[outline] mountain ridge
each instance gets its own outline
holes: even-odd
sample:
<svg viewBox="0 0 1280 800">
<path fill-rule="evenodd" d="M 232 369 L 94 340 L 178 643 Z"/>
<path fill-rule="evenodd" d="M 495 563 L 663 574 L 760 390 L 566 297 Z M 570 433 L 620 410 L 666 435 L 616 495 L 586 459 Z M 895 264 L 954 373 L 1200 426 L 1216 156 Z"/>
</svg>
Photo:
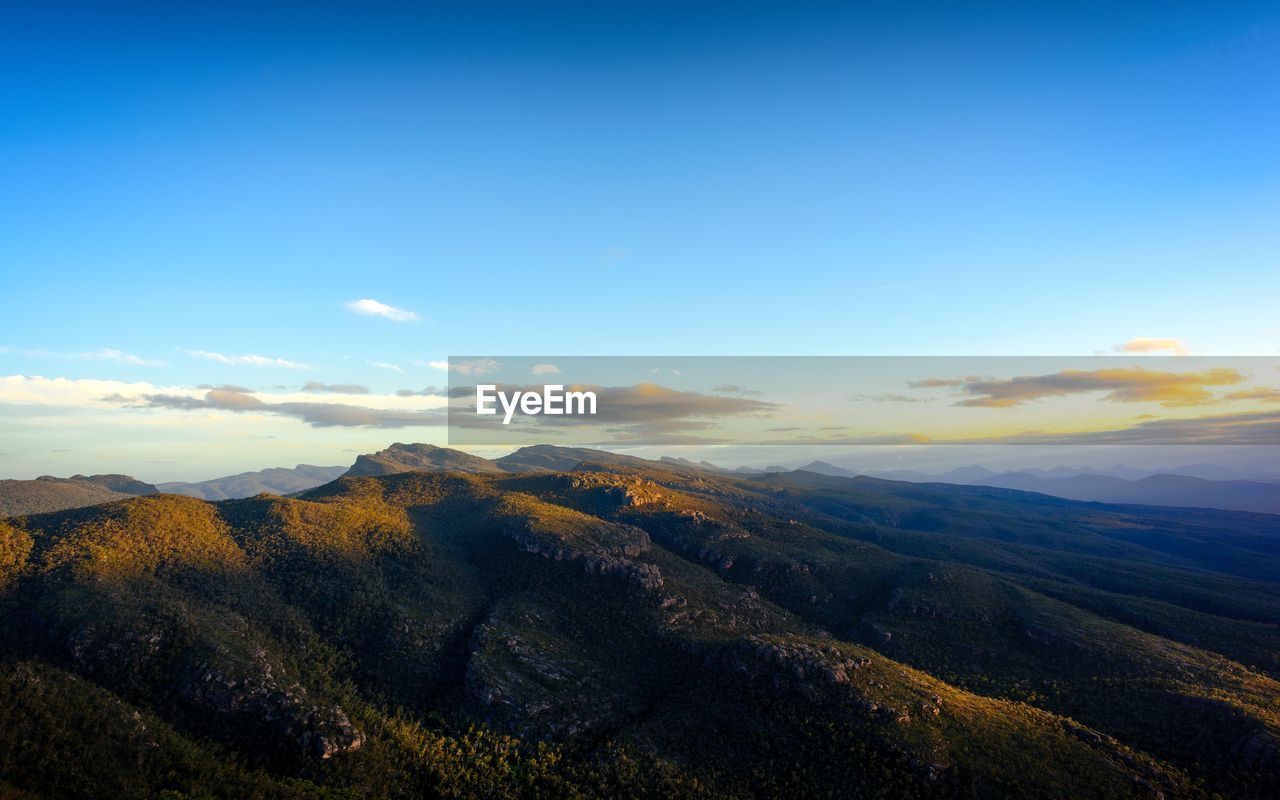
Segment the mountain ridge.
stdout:
<svg viewBox="0 0 1280 800">
<path fill-rule="evenodd" d="M 264 493 L 271 494 L 288 494 L 312 488 L 334 479 L 347 471 L 345 466 L 326 467 L 304 464 L 299 464 L 292 468 L 277 467 L 248 472 L 197 482 L 169 482 L 156 484 L 159 491 L 211 500 L 238 499 Z"/>
<path fill-rule="evenodd" d="M 143 794 L 194 773 L 216 797 L 273 791 L 293 780 L 306 797 L 356 788 L 364 794 L 495 796 L 670 796 L 910 796 L 1267 797 L 1280 787 L 1280 631 L 1280 522 L 1273 515 L 1095 505 L 994 487 L 912 483 L 796 472 L 741 477 L 582 450 L 538 447 L 512 458 L 517 472 L 419 471 L 339 478 L 294 497 L 264 496 L 215 503 L 173 495 L 133 497 L 90 508 L 15 518 L 0 528 L 0 773 L 23 789 L 62 797 L 32 765 L 50 757 L 47 742 L 87 745 L 79 720 L 92 718 L 130 769 L 118 772 L 104 759 L 84 767 L 93 781 Z M 136 713 L 152 738 L 124 733 Z M 235 756 L 225 764 L 202 760 L 211 747 Z"/>
</svg>

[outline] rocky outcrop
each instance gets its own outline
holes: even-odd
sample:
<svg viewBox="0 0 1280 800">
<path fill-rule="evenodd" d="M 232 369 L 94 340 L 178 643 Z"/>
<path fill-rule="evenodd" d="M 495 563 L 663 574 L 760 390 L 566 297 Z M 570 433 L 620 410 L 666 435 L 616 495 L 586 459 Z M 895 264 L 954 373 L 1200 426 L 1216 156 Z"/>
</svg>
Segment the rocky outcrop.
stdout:
<svg viewBox="0 0 1280 800">
<path fill-rule="evenodd" d="M 248 655 L 237 655 L 224 646 L 215 646 L 185 669 L 174 673 L 172 687 L 177 697 L 194 708 L 229 716 L 242 715 L 269 727 L 299 753 L 326 759 L 338 754 L 358 750 L 365 743 L 365 735 L 354 726 L 340 706 L 311 700 L 304 688 L 296 682 L 281 677 L 263 647 L 253 647 Z M 72 662 L 86 672 L 109 673 L 123 669 L 145 669 L 152 663 L 183 655 L 173 649 L 176 637 L 163 628 L 133 627 L 109 631 L 90 624 L 80 624 L 66 636 L 65 649 Z"/>
<path fill-rule="evenodd" d="M 628 559 L 609 556 L 590 556 L 582 559 L 584 571 L 589 574 L 606 575 L 620 577 L 630 584 L 646 591 L 655 591 L 663 587 L 664 581 L 660 569 L 653 564 L 632 561 Z"/>
<path fill-rule="evenodd" d="M 719 663 L 751 681 L 764 683 L 773 690 L 802 697 L 816 705 L 842 707 L 873 729 L 881 729 L 873 738 L 884 752 L 898 759 L 913 772 L 930 782 L 942 780 L 951 771 L 952 763 L 943 753 L 917 752 L 905 747 L 887 727 L 912 725 L 914 719 L 932 720 L 941 714 L 944 700 L 937 694 L 924 695 L 912 705 L 899 696 L 889 703 L 873 692 L 885 693 L 885 684 L 872 675 L 863 675 L 872 663 L 869 657 L 850 655 L 834 645 L 763 636 L 747 636 L 704 659 L 707 664 Z"/>
<path fill-rule="evenodd" d="M 541 738 L 566 739 L 600 727 L 633 709 L 608 672 L 585 653 L 584 648 L 548 629 L 549 617 L 541 609 L 520 604 L 502 604 L 491 611 L 473 634 L 463 683 L 468 696 L 484 709 L 489 722 L 517 733 Z"/>
<path fill-rule="evenodd" d="M 596 507 L 612 509 L 639 507 L 661 502 L 668 493 L 651 480 L 635 477 L 596 472 L 575 472 L 558 477 L 565 490 L 595 502 Z"/>
<path fill-rule="evenodd" d="M 955 615 L 951 608 L 938 600 L 922 598 L 911 594 L 899 586 L 892 591 L 887 605 L 887 609 L 898 613 L 929 620 L 950 620 Z"/>
<path fill-rule="evenodd" d="M 219 653 L 200 664 L 179 687 L 179 694 L 193 704 L 220 714 L 244 714 L 270 726 L 284 739 L 293 743 L 298 752 L 324 759 L 343 753 L 359 750 L 365 742 L 365 735 L 354 726 L 342 708 L 336 705 L 312 702 L 301 685 L 277 677 L 265 651 L 257 648 L 248 663 L 238 664 L 230 663 L 225 652 Z"/>
<path fill-rule="evenodd" d="M 748 636 L 738 640 L 726 650 L 710 658 L 720 660 L 737 673 L 756 679 L 766 679 L 775 689 L 798 692 L 816 701 L 822 696 L 825 688 L 851 684 L 854 674 L 871 663 L 869 658 L 847 656 L 834 646 L 820 646 L 803 642 L 754 636 Z"/>
<path fill-rule="evenodd" d="M 587 540 L 582 548 L 574 541 L 567 541 L 555 532 L 544 529 L 531 518 L 509 520 L 504 531 L 526 551 L 552 560 L 579 562 L 586 574 L 615 576 L 646 591 L 655 591 L 663 586 L 663 579 L 660 569 L 655 565 L 631 560 L 650 549 L 651 543 L 647 534 L 639 528 L 615 523 L 600 522 L 600 536 L 579 536 L 574 539 Z"/>
<path fill-rule="evenodd" d="M 1258 729 L 1245 737 L 1236 745 L 1235 750 L 1244 764 L 1252 771 L 1280 777 L 1280 739 L 1272 732 L 1266 729 Z"/>
<path fill-rule="evenodd" d="M 1063 723 L 1066 732 L 1125 768 L 1131 775 L 1130 780 L 1136 796 L 1149 797 L 1155 800 L 1165 800 L 1167 776 L 1154 762 L 1129 750 L 1113 738 L 1068 720 Z"/>
</svg>

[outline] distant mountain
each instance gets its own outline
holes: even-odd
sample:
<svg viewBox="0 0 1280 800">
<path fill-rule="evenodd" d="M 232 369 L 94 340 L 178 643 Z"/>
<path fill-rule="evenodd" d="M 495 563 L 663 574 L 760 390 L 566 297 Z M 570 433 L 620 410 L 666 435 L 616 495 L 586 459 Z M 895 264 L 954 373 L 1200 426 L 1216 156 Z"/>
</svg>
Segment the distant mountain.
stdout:
<svg viewBox="0 0 1280 800">
<path fill-rule="evenodd" d="M 928 473 L 912 470 L 872 470 L 865 473 L 870 476 L 887 480 L 894 480 L 912 482 L 970 483 L 980 479 L 996 475 L 995 471 L 977 465 L 955 468 L 943 473 Z"/>
<path fill-rule="evenodd" d="M 1132 481 L 1110 476 L 1097 474 L 1075 474 L 1068 477 L 1044 477 L 1027 471 L 999 474 L 972 481 L 974 485 L 990 486 L 1036 492 L 1080 500 L 1092 500 L 1097 493 L 1114 490 L 1120 487 L 1132 485 Z"/>
<path fill-rule="evenodd" d="M 1148 477 L 1125 486 L 1119 486 L 1099 493 L 1097 499 L 1102 502 L 1143 504 L 1224 509 L 1280 514 L 1280 484 L 1252 481 L 1214 481 L 1182 475 L 1160 475 Z"/>
<path fill-rule="evenodd" d="M 1022 472 L 994 476 L 971 482 L 976 485 L 992 486 L 1037 492 L 1069 499 L 1099 502 L 1197 508 L 1207 508 L 1280 514 L 1280 484 L 1255 481 L 1216 481 L 1182 475 L 1159 474 L 1132 481 L 1100 474 L 1080 474 L 1063 478 L 1047 478 Z"/>
<path fill-rule="evenodd" d="M 746 468 L 740 467 L 736 470 L 731 470 L 714 464 L 708 461 L 704 460 L 696 462 L 691 460 L 680 457 L 663 456 L 658 459 L 658 463 L 696 469 L 703 469 L 721 473 L 740 472 Z"/>
<path fill-rule="evenodd" d="M 352 467 L 344 473 L 351 476 L 376 476 L 418 471 L 447 471 L 474 473 L 496 473 L 504 471 L 492 461 L 460 451 L 429 444 L 410 444 L 396 443 L 383 450 L 373 454 L 359 456 Z"/>
<path fill-rule="evenodd" d="M 1139 480 L 1152 474 L 1154 470 L 1122 465 L 1112 465 L 1112 466 L 1089 471 L 1099 474 L 1131 480 Z"/>
<path fill-rule="evenodd" d="M 727 472 L 708 462 L 697 463 L 684 459 L 669 457 L 656 461 L 590 448 L 538 445 L 523 447 L 505 456 L 491 460 L 456 450 L 423 443 L 407 444 L 397 443 L 377 453 L 359 456 L 345 475 L 356 477 L 397 474 L 409 472 L 459 472 L 475 474 L 572 470 L 584 462 L 654 468 L 696 469 L 706 471 Z"/>
<path fill-rule="evenodd" d="M 551 445 L 535 445 L 523 447 L 512 453 L 490 462 L 505 471 L 518 472 L 543 470 L 562 471 L 572 470 L 584 462 L 621 465 L 652 468 L 658 465 L 672 467 L 677 465 L 665 463 L 589 448 L 564 447 Z"/>
<path fill-rule="evenodd" d="M 113 491 L 125 494 L 142 496 L 155 494 L 160 491 L 157 486 L 138 480 L 129 475 L 117 474 L 100 474 L 91 476 L 75 475 L 69 480 L 82 480 L 95 483 Z"/>
<path fill-rule="evenodd" d="M 220 500 L 245 498 L 263 494 L 285 495 L 313 488 L 333 480 L 346 472 L 348 468 L 340 466 L 317 466 L 300 464 L 293 468 L 272 468 L 193 483 L 181 482 L 170 482 L 158 484 L 156 488 L 165 493 L 179 494 L 206 500 Z"/>
<path fill-rule="evenodd" d="M 1166 470 L 1161 470 L 1159 474 L 1174 474 L 1200 478 L 1208 480 L 1247 480 L 1267 482 L 1280 482 L 1280 465 L 1265 466 L 1261 464 L 1234 466 L 1211 464 L 1189 464 Z M 1153 473 L 1147 472 L 1142 478 Z"/>
<path fill-rule="evenodd" d="M 827 462 L 819 460 L 816 460 L 806 465 L 798 468 L 796 471 L 803 471 L 832 476 L 845 477 L 857 477 L 859 473 L 855 471 L 833 465 Z"/>
<path fill-rule="evenodd" d="M 0 517 L 52 512 L 95 505 L 134 496 L 126 493 L 115 491 L 100 483 L 81 476 L 68 479 L 44 476 L 32 480 L 0 480 Z"/>
<path fill-rule="evenodd" d="M 779 466 L 770 466 L 763 468 L 740 466 L 733 468 L 722 467 L 705 460 L 697 462 L 680 457 L 662 456 L 656 463 L 693 469 L 701 469 L 728 475 L 760 475 L 778 472 L 789 472 L 790 468 Z"/>
<path fill-rule="evenodd" d="M 966 483 L 974 482 L 981 479 L 994 475 L 995 472 L 987 468 L 977 465 L 955 468 L 941 475 L 940 478 L 943 482 Z"/>
</svg>

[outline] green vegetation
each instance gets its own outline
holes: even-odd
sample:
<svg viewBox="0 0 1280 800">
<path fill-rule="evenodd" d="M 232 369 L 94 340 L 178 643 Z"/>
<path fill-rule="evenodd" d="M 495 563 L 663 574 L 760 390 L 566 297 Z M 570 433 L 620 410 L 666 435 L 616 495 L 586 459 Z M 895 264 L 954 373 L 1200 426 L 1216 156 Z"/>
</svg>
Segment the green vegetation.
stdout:
<svg viewBox="0 0 1280 800">
<path fill-rule="evenodd" d="M 343 478 L 293 499 L 267 496 L 216 503 L 163 494 L 0 523 L 0 795 L 38 798 L 107 797 L 1274 797 L 1280 790 L 1280 583 L 1280 519 L 1248 514 L 1111 509 L 992 489 L 928 487 L 800 474 L 743 478 L 620 459 L 556 473 L 536 468 L 577 454 L 537 448 L 535 465 L 519 471 L 419 472 Z"/>
</svg>

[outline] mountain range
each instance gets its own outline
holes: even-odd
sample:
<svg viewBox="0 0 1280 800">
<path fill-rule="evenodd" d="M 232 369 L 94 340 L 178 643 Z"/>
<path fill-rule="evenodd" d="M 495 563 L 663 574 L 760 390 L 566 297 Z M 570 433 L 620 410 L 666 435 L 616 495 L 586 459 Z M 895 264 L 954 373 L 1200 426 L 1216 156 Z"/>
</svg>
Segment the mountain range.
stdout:
<svg viewBox="0 0 1280 800">
<path fill-rule="evenodd" d="M 292 497 L 266 495 L 216 502 L 160 493 L 0 521 L 0 795 L 22 797 L 1064 797 L 1271 798 L 1280 793 L 1280 519 L 1269 514 L 1088 504 L 1015 490 L 796 472 L 736 475 L 591 450 L 536 446 L 496 459 L 502 471 L 438 468 L 464 454 L 418 452 L 437 468 L 340 478 Z"/>
<path fill-rule="evenodd" d="M 170 482 L 157 484 L 155 488 L 162 492 L 178 494 L 210 500 L 238 499 L 263 494 L 288 494 L 309 489 L 330 481 L 347 472 L 348 468 L 340 466 L 327 467 L 300 464 L 293 468 L 271 468 L 224 477 L 196 483 Z"/>
<path fill-rule="evenodd" d="M 872 477 L 918 483 L 941 483 L 989 486 L 1036 492 L 1069 499 L 1093 502 L 1234 510 L 1280 514 L 1280 482 L 1237 480 L 1213 480 L 1181 474 L 1153 473 L 1135 468 L 1118 466 L 1105 469 L 1058 467 L 1050 469 L 1031 468 L 1012 472 L 997 472 L 982 466 L 974 465 L 934 474 L 908 470 L 872 471 L 865 474 Z M 831 476 L 856 477 L 864 473 L 820 461 L 814 461 L 796 470 Z"/>
<path fill-rule="evenodd" d="M 314 488 L 343 475 L 374 476 L 416 471 L 443 471 L 490 474 L 536 470 L 570 470 L 583 461 L 691 469 L 732 476 L 763 475 L 799 471 L 838 477 L 857 477 L 865 473 L 818 460 L 792 470 L 784 466 L 726 468 L 709 462 L 666 456 L 654 461 L 597 450 L 540 445 L 522 448 L 512 455 L 492 460 L 436 445 L 395 443 L 376 453 L 360 455 L 351 467 L 298 465 L 293 468 L 272 468 L 194 483 L 170 482 L 151 485 L 125 475 L 76 475 L 66 479 L 45 476 L 32 481 L 0 480 L 0 517 L 82 507 L 128 496 L 166 492 L 211 500 L 240 499 L 262 494 L 288 495 Z M 1102 469 L 1073 467 L 1037 468 L 998 472 L 976 464 L 935 474 L 909 470 L 868 471 L 870 477 L 911 482 L 983 485 L 1041 493 L 1068 499 L 1103 503 L 1212 508 L 1280 514 L 1280 480 L 1210 479 L 1187 474 L 1154 473 L 1133 467 L 1115 466 Z M 1194 464 L 1186 472 L 1229 475 L 1235 471 Z"/>
<path fill-rule="evenodd" d="M 1064 498 L 1097 502 L 1167 506 L 1215 508 L 1280 514 L 1280 484 L 1254 481 L 1216 481 L 1182 475 L 1158 474 L 1135 480 L 1131 480 L 1099 474 L 1079 474 L 1068 477 L 1039 477 L 1024 471 L 991 476 L 970 481 L 974 484 L 1038 492 Z"/>
</svg>

